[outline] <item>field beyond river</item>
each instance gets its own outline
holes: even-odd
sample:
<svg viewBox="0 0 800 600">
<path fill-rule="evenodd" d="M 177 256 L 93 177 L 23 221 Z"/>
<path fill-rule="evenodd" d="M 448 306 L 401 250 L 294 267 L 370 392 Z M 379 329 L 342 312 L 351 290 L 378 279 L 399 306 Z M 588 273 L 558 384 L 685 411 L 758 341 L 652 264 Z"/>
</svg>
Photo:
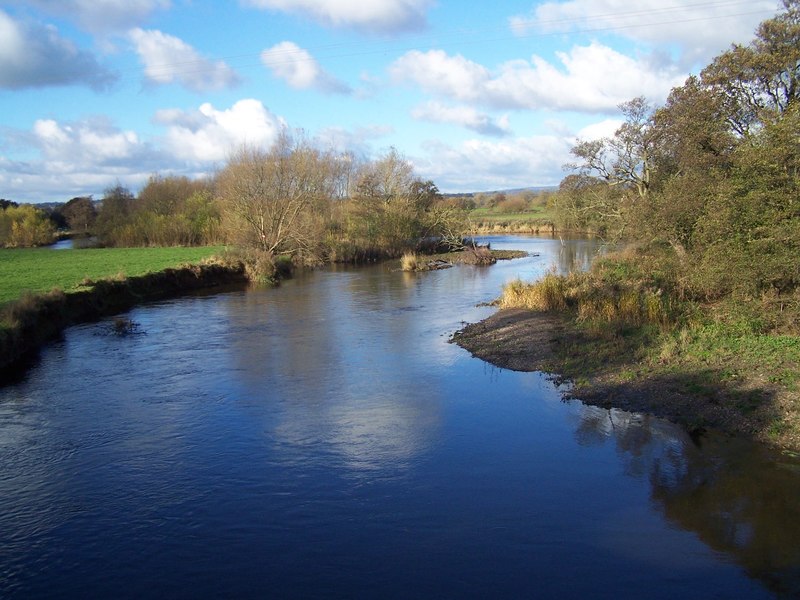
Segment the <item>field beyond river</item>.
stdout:
<svg viewBox="0 0 800 600">
<path fill-rule="evenodd" d="M 15 249 L 0 249 L 0 305 L 18 299 L 24 292 L 39 293 L 48 292 L 57 287 L 65 292 L 79 290 L 86 280 L 95 280 L 123 275 L 129 277 L 160 271 L 186 263 L 197 263 L 223 251 L 221 246 L 205 247 L 127 248 L 104 248 L 73 250 L 69 249 L 55 251 L 49 248 Z"/>
</svg>

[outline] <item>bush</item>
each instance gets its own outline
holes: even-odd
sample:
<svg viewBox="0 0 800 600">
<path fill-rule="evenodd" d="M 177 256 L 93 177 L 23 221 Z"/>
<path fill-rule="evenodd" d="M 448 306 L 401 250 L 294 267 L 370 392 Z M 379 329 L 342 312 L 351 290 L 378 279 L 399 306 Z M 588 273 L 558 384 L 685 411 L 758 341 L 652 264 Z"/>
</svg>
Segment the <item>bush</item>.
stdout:
<svg viewBox="0 0 800 600">
<path fill-rule="evenodd" d="M 420 260 L 419 256 L 415 253 L 407 252 L 402 255 L 401 260 L 401 271 L 416 271 L 420 269 Z"/>
<path fill-rule="evenodd" d="M 659 269 L 653 265 L 660 265 L 658 253 L 650 254 L 641 249 L 634 248 L 598 261 L 589 273 L 575 273 L 565 276 L 558 275 L 552 270 L 537 282 L 525 283 L 518 280 L 505 286 L 500 302 L 501 307 L 508 308 L 516 307 L 542 311 L 557 311 L 574 310 L 577 320 L 589 323 L 609 323 L 621 325 L 655 325 L 665 328 L 676 321 L 676 300 L 664 290 L 675 290 L 674 273 L 672 283 L 667 274 L 672 272 L 663 263 Z M 664 287 L 655 287 L 658 282 Z"/>
<path fill-rule="evenodd" d="M 30 247 L 51 244 L 55 238 L 55 229 L 53 224 L 44 212 L 30 205 L 10 206 L 0 211 L 0 246 L 15 247 Z"/>
</svg>

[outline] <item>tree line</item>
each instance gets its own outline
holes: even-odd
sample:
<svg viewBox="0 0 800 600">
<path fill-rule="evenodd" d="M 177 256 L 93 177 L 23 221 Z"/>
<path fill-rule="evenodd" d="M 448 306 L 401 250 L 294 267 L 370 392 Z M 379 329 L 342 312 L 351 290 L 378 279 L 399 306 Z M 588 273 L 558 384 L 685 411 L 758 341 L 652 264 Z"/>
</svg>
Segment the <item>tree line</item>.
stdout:
<svg viewBox="0 0 800 600">
<path fill-rule="evenodd" d="M 773 298 L 775 306 L 797 305 L 800 282 L 800 86 L 800 0 L 783 0 L 781 12 L 759 25 L 754 38 L 748 45 L 735 45 L 712 60 L 698 76 L 689 77 L 683 85 L 672 90 L 664 106 L 652 106 L 642 97 L 621 105 L 624 122 L 610 138 L 578 142 L 572 150 L 576 162 L 551 199 L 560 228 L 590 230 L 608 237 L 636 242 L 646 254 L 669 258 L 675 290 L 680 296 L 712 301 L 724 298 L 753 299 Z M 663 269 L 664 260 L 652 261 Z"/>
<path fill-rule="evenodd" d="M 76 197 L 48 214 L 32 206 L 7 206 L 0 213 L 0 244 L 11 246 L 39 245 L 51 241 L 56 227 L 68 228 L 74 234 L 94 234 L 102 246 L 174 246 L 227 244 L 238 247 L 246 253 L 289 257 L 295 263 L 313 264 L 328 261 L 354 262 L 400 256 L 403 252 L 434 244 L 459 245 L 467 228 L 467 210 L 444 201 L 435 184 L 415 176 L 411 164 L 394 149 L 375 160 L 357 160 L 353 155 L 320 149 L 303 137 L 285 131 L 271 148 L 241 147 L 213 177 L 197 180 L 171 175 L 153 175 L 136 196 L 120 184 L 109 187 L 98 202 L 89 197 Z M 39 232 L 35 235 L 21 236 L 22 231 Z"/>
</svg>

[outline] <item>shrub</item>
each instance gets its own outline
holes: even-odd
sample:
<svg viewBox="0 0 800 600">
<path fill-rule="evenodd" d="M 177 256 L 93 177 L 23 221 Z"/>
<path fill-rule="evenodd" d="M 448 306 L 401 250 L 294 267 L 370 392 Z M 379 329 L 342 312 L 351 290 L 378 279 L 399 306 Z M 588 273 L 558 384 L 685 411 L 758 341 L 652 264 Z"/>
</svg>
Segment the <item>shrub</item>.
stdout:
<svg viewBox="0 0 800 600">
<path fill-rule="evenodd" d="M 407 252 L 402 255 L 401 260 L 401 271 L 416 271 L 420 269 L 420 260 L 419 256 L 415 253 Z"/>
<path fill-rule="evenodd" d="M 566 278 L 557 275 L 550 271 L 544 278 L 536 282 L 528 284 L 524 283 L 520 280 L 513 281 L 504 287 L 500 302 L 501 308 L 519 307 L 542 311 L 563 310 L 567 308 L 567 294 Z"/>
</svg>

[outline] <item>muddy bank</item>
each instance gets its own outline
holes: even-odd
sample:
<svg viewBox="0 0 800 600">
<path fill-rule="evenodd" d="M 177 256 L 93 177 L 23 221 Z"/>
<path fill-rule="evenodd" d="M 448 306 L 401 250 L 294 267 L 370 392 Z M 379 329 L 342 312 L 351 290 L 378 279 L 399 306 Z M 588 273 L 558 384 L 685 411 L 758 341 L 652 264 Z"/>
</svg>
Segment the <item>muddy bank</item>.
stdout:
<svg viewBox="0 0 800 600">
<path fill-rule="evenodd" d="M 651 414 L 683 425 L 693 434 L 709 428 L 791 448 L 798 448 L 797 440 L 789 435 L 781 436 L 769 435 L 769 425 L 785 417 L 780 391 L 767 384 L 755 387 L 746 382 L 736 387 L 719 382 L 710 389 L 692 385 L 699 375 L 708 378 L 708 373 L 698 373 L 690 369 L 665 371 L 640 366 L 632 357 L 621 357 L 618 363 L 611 365 L 594 365 L 590 356 L 582 361 L 575 359 L 575 349 L 586 341 L 584 353 L 591 353 L 590 345 L 566 318 L 555 313 L 543 313 L 520 309 L 500 310 L 483 321 L 469 325 L 454 334 L 451 340 L 478 357 L 498 367 L 518 371 L 539 371 L 552 374 L 558 383 L 571 383 L 564 393 L 566 398 L 576 398 L 588 404 Z"/>
<path fill-rule="evenodd" d="M 25 297 L 6 308 L 4 320 L 9 327 L 0 329 L 0 384 L 19 372 L 44 343 L 59 336 L 65 328 L 78 323 L 91 321 L 125 311 L 140 303 L 175 297 L 198 290 L 230 285 L 244 285 L 247 281 L 243 265 L 204 264 L 187 266 L 130 278 L 101 280 L 88 283 L 85 290 L 69 293 L 58 291 Z"/>
</svg>

